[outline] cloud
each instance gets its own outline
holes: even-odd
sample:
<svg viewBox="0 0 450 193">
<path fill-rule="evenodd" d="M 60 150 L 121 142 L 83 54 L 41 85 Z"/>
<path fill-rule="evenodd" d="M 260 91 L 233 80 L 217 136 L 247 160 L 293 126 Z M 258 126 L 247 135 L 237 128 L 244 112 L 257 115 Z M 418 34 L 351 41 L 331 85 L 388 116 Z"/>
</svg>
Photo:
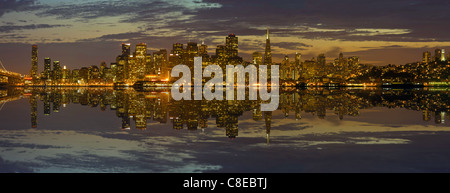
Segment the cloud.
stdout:
<svg viewBox="0 0 450 193">
<path fill-rule="evenodd" d="M 0 32 L 5 33 L 21 30 L 28 30 L 33 29 L 48 28 L 65 27 L 69 27 L 72 25 L 62 25 L 58 24 L 54 25 L 48 24 L 30 24 L 28 25 L 9 25 L 1 26 L 0 31 Z"/>
<path fill-rule="evenodd" d="M 5 13 L 13 11 L 21 11 L 26 10 L 33 5 L 34 5 L 35 1 L 36 0 L 0 0 L 0 17 Z"/>
</svg>

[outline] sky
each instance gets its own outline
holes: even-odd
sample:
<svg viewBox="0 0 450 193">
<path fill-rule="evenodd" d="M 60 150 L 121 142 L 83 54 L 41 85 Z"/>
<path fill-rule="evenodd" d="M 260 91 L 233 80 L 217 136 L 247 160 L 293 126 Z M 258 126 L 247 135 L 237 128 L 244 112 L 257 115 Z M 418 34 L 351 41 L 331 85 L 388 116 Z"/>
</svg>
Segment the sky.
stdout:
<svg viewBox="0 0 450 193">
<path fill-rule="evenodd" d="M 226 35 L 233 33 L 239 38 L 239 55 L 247 61 L 251 61 L 251 53 L 258 51 L 264 53 L 266 30 L 269 26 L 273 60 L 279 63 L 284 55 L 292 57 L 297 52 L 302 53 L 302 60 L 308 60 L 323 52 L 330 62 L 342 52 L 344 57 L 359 56 L 362 63 L 378 65 L 401 64 L 420 61 L 424 51 L 434 52 L 435 48 L 443 48 L 450 52 L 450 26 L 448 22 L 450 18 L 450 1 L 432 0 L 357 0 L 298 0 L 294 1 L 286 0 L 167 0 L 131 0 L 127 1 L 75 0 L 67 1 L 45 0 L 0 0 L 0 59 L 7 70 L 28 74 L 31 67 L 31 44 L 37 44 L 39 48 L 39 71 L 43 70 L 44 57 L 49 57 L 72 69 L 84 66 L 97 65 L 104 61 L 108 64 L 115 61 L 115 57 L 121 53 L 121 42 L 132 43 L 132 52 L 136 44 L 142 42 L 147 43 L 149 53 L 162 49 L 170 51 L 173 43 L 204 42 L 208 47 L 209 54 L 214 54 L 216 46 L 224 44 Z"/>
</svg>

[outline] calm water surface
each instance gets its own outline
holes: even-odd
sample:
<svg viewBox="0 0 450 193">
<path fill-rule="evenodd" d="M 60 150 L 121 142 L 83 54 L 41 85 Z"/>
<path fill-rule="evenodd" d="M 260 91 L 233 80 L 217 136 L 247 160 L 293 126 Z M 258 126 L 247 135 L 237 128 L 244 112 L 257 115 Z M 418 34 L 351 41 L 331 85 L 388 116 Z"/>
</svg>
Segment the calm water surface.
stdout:
<svg viewBox="0 0 450 193">
<path fill-rule="evenodd" d="M 450 172 L 450 122 L 449 118 L 450 93 L 448 89 L 394 90 L 380 89 L 287 89 L 280 92 L 280 104 L 278 110 L 271 112 L 259 112 L 260 101 L 173 101 L 168 89 L 156 89 L 141 91 L 130 89 L 115 90 L 111 88 L 51 88 L 43 89 L 11 88 L 0 91 L 0 172 L 191 172 L 372 172 Z"/>
</svg>

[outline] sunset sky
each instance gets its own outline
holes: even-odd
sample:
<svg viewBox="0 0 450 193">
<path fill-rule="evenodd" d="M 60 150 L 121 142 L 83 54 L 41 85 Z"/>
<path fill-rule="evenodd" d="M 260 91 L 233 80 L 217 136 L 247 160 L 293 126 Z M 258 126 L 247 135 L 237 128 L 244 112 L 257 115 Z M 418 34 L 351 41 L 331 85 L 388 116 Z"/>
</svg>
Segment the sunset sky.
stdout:
<svg viewBox="0 0 450 193">
<path fill-rule="evenodd" d="M 450 53 L 450 2 L 434 0 L 380 0 L 376 1 L 334 0 L 299 0 L 295 1 L 283 0 L 272 1 L 266 0 L 164 0 L 154 1 L 150 0 L 112 1 L 84 0 L 58 1 L 54 0 L 0 0 L 0 58 L 7 70 L 28 74 L 31 67 L 31 44 L 37 44 L 39 48 L 39 71 L 43 70 L 43 57 L 49 57 L 72 69 L 83 66 L 98 65 L 104 60 L 107 64 L 115 61 L 115 57 L 121 53 L 121 42 L 132 42 L 132 52 L 136 43 L 146 42 L 150 52 L 164 48 L 170 51 L 172 44 L 177 42 L 185 44 L 189 41 L 208 44 L 209 54 L 214 54 L 217 45 L 224 44 L 226 35 L 233 32 L 239 37 L 239 55 L 249 62 L 253 51 L 264 51 L 266 27 L 270 27 L 272 52 L 275 62 L 280 62 L 283 55 L 292 56 L 296 51 L 303 55 L 302 60 L 310 59 L 324 52 L 330 61 L 338 56 L 341 51 L 346 56 L 359 56 L 362 63 L 379 65 L 394 64 L 403 64 L 421 60 L 422 51 L 433 51 L 437 48 L 443 48 Z"/>
</svg>

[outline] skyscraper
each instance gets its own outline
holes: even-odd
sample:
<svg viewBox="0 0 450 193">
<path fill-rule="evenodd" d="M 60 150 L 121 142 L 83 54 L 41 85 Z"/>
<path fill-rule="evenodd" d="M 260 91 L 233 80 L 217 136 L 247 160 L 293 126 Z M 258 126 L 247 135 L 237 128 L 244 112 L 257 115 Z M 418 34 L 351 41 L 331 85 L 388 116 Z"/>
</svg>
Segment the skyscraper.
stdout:
<svg viewBox="0 0 450 193">
<path fill-rule="evenodd" d="M 289 80 L 291 75 L 290 70 L 290 66 L 289 57 L 286 55 L 285 55 L 281 64 L 280 75 L 280 79 L 283 80 Z"/>
<path fill-rule="evenodd" d="M 131 77 L 130 77 L 132 81 L 143 80 L 145 77 L 145 69 L 147 61 L 146 62 L 147 54 L 147 45 L 144 43 L 140 43 L 136 45 L 134 56 L 135 61 L 134 64 L 130 64 L 131 72 Z"/>
<path fill-rule="evenodd" d="M 152 72 L 153 73 L 156 75 L 160 76 L 161 79 L 164 79 L 169 78 L 168 67 L 167 54 L 167 50 L 165 49 L 160 49 L 160 51 L 154 52 L 153 53 L 153 60 L 154 68 Z"/>
<path fill-rule="evenodd" d="M 301 62 L 301 54 L 297 52 L 296 51 L 295 58 L 294 67 L 293 80 L 297 80 L 299 79 L 302 72 L 303 72 L 303 68 Z"/>
<path fill-rule="evenodd" d="M 423 51 L 423 57 L 422 61 L 423 63 L 427 63 L 431 62 L 431 53 L 429 51 L 425 51 L 424 53 Z"/>
<path fill-rule="evenodd" d="M 131 54 L 130 50 L 131 44 L 129 43 L 122 43 L 122 55 L 126 55 L 129 56 Z"/>
<path fill-rule="evenodd" d="M 257 65 L 261 65 L 262 63 L 262 54 L 259 52 L 255 52 L 252 54 L 253 60 L 253 64 Z"/>
<path fill-rule="evenodd" d="M 435 49 L 435 52 L 434 61 L 438 62 L 439 61 L 444 61 L 446 60 L 445 55 L 445 50 L 443 49 Z"/>
<path fill-rule="evenodd" d="M 51 59 L 48 57 L 47 56 L 44 60 L 44 71 L 43 76 L 45 77 L 43 77 L 45 81 L 50 80 L 51 66 Z"/>
<path fill-rule="evenodd" d="M 196 42 L 188 42 L 186 48 L 186 49 L 183 56 L 184 58 L 184 63 L 190 67 L 190 68 L 192 67 L 193 69 L 194 61 L 194 57 L 196 57 L 198 56 L 198 52 L 199 50 Z"/>
<path fill-rule="evenodd" d="M 238 56 L 238 36 L 237 38 L 235 34 L 229 34 L 226 38 L 226 52 L 227 58 L 233 58 Z"/>
<path fill-rule="evenodd" d="M 58 61 L 54 61 L 53 64 L 53 68 L 52 79 L 55 83 L 59 83 L 62 77 L 62 70 L 60 64 L 60 62 Z"/>
<path fill-rule="evenodd" d="M 266 65 L 271 65 L 272 63 L 271 49 L 270 44 L 269 32 L 269 28 L 267 28 L 266 44 L 265 48 L 264 63 Z"/>
<path fill-rule="evenodd" d="M 202 40 L 202 44 L 199 46 L 198 55 L 203 57 L 208 55 L 207 48 L 207 44 L 206 46 Z"/>
<path fill-rule="evenodd" d="M 32 77 L 33 81 L 33 83 L 36 83 L 37 79 L 38 69 L 38 49 L 37 45 L 32 45 L 32 50 L 31 63 L 31 67 L 30 76 Z"/>
</svg>

